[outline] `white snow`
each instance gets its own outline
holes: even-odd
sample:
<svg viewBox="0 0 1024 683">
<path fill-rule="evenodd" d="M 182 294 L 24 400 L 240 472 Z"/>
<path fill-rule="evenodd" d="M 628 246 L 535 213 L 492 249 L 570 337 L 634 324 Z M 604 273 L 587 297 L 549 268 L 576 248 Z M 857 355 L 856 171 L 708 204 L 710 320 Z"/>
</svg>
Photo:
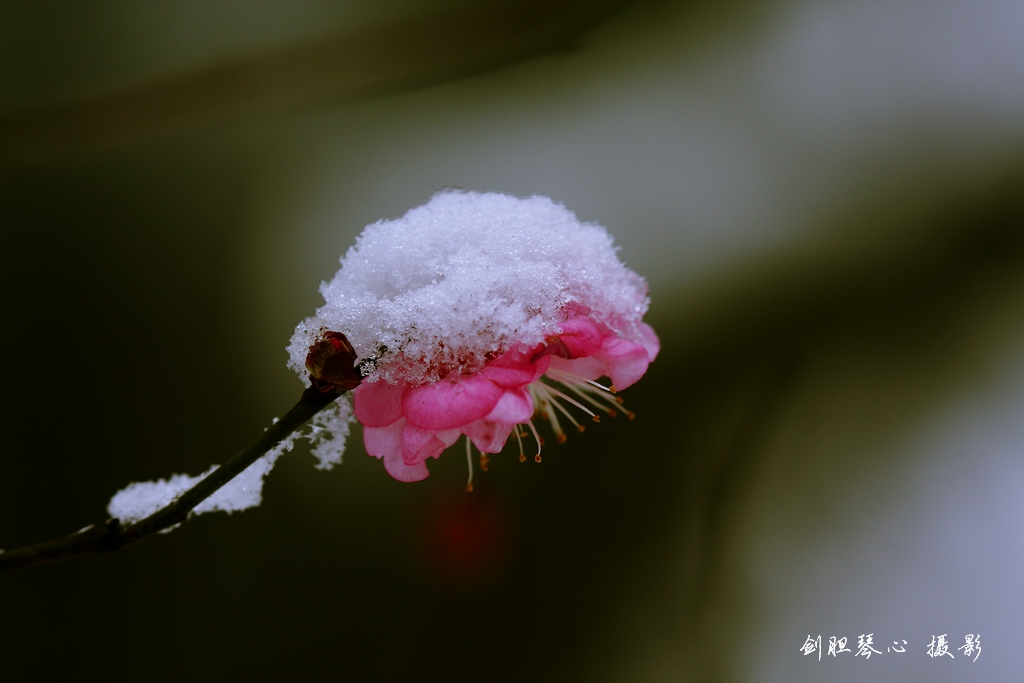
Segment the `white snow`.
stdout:
<svg viewBox="0 0 1024 683">
<path fill-rule="evenodd" d="M 327 469 L 340 462 L 352 417 L 351 402 L 348 396 L 344 396 L 316 415 L 309 425 L 309 434 L 295 432 L 194 508 L 193 515 L 213 511 L 235 512 L 258 506 L 261 502 L 264 479 L 281 455 L 291 450 L 298 438 L 308 438 L 311 443 L 311 452 L 319 460 L 318 469 Z M 131 484 L 114 495 L 108 506 L 108 514 L 126 523 L 141 520 L 167 505 L 216 469 L 216 464 L 200 476 L 178 474 L 166 479 Z"/>
<path fill-rule="evenodd" d="M 591 308 L 591 316 L 625 338 L 640 341 L 636 329 L 648 307 L 646 282 L 619 261 L 611 236 L 600 225 L 580 222 L 570 210 L 542 195 L 521 199 L 503 194 L 445 191 L 398 219 L 370 224 L 341 261 L 341 268 L 331 281 L 320 286 L 326 303 L 297 328 L 289 346 L 290 366 L 305 379 L 304 358 L 321 327 L 345 333 L 368 372 L 367 379 L 418 383 L 436 380 L 451 372 L 471 372 L 481 367 L 490 355 L 500 353 L 517 343 L 533 345 L 557 330 L 569 303 Z"/>
<path fill-rule="evenodd" d="M 350 395 L 346 394 L 340 398 L 331 406 L 318 413 L 311 421 L 308 438 L 310 442 L 312 455 L 319 460 L 318 469 L 327 470 L 341 463 L 343 454 L 351 423 L 354 419 Z"/>
</svg>

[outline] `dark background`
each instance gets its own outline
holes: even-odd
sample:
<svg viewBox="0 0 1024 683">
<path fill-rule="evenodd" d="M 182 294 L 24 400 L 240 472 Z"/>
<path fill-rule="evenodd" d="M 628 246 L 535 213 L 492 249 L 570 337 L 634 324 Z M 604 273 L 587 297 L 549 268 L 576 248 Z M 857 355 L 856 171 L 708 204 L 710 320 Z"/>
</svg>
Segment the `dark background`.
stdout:
<svg viewBox="0 0 1024 683">
<path fill-rule="evenodd" d="M 466 3 L 89 3 L 6 3 L 0 9 L 0 229 L 2 233 L 4 440 L 0 450 L 0 546 L 13 549 L 103 520 L 109 496 L 130 482 L 204 471 L 247 443 L 297 399 L 302 386 L 283 365 L 290 331 L 321 302 L 316 290 L 365 224 L 420 204 L 442 186 L 549 195 L 615 234 L 627 264 L 648 278 L 662 354 L 625 398 L 637 420 L 607 421 L 548 450 L 540 466 L 505 453 L 464 493 L 465 463 L 458 450 L 432 463 L 428 481 L 397 483 L 365 452 L 356 426 L 342 466 L 324 474 L 301 445 L 267 476 L 262 506 L 242 513 L 205 515 L 119 554 L 75 559 L 0 576 L 0 657 L 4 680 L 280 680 L 1015 680 L 1021 611 L 1024 366 L 1024 153 L 1024 16 L 1008 4 L 725 3 L 713 12 L 687 3 L 501 3 L 485 10 Z M 818 662 L 797 652 L 807 635 L 875 635 L 876 648 L 907 638 L 907 654 Z M 979 631 L 985 648 L 978 662 L 927 658 L 928 637 L 948 632 L 955 647 Z"/>
</svg>

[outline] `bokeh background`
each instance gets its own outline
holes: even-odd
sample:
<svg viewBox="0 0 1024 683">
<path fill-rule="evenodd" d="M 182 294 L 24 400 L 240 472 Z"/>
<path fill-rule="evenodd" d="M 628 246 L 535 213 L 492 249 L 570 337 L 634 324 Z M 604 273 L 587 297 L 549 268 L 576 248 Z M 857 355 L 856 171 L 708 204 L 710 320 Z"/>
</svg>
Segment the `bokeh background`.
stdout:
<svg viewBox="0 0 1024 683">
<path fill-rule="evenodd" d="M 129 482 L 202 471 L 232 454 L 297 399 L 302 385 L 286 369 L 284 347 L 294 326 L 321 302 L 317 289 L 366 223 L 400 215 L 446 186 L 550 196 L 615 234 L 624 262 L 648 278 L 663 354 L 625 398 L 638 417 L 590 429 L 535 464 L 505 453 L 466 495 L 464 458 L 443 456 L 424 483 L 401 485 L 365 454 L 356 428 L 343 465 L 325 474 L 300 446 L 267 477 L 263 506 L 243 513 L 206 515 L 117 555 L 81 558 L 0 576 L 0 658 L 3 680 L 702 681 L 1016 681 L 1024 635 L 1024 10 L 1019 2 L 623 1 L 302 0 L 17 1 L 0 3 L 0 206 L 4 401 L 0 455 L 0 547 L 11 548 L 64 534 L 101 519 L 110 496 Z M 853 652 L 866 633 L 882 655 L 802 656 L 806 637 L 846 637 Z M 968 633 L 981 635 L 982 653 L 973 663 L 956 650 Z M 944 634 L 956 659 L 927 657 L 929 638 Z"/>
</svg>

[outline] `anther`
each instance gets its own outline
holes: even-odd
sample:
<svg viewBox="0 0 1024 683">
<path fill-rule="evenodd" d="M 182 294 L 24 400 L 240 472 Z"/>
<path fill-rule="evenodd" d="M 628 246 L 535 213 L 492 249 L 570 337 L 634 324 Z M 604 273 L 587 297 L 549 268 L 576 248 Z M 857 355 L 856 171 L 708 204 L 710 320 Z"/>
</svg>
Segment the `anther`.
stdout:
<svg viewBox="0 0 1024 683">
<path fill-rule="evenodd" d="M 472 484 L 473 483 L 467 483 L 466 486 L 466 492 L 473 492 L 474 488 Z"/>
<path fill-rule="evenodd" d="M 626 413 L 627 419 L 632 420 L 635 418 L 635 414 L 631 411 L 627 411 Z"/>
<path fill-rule="evenodd" d="M 614 385 L 610 385 L 609 388 L 608 388 L 611 393 L 617 393 L 617 391 Z"/>
<path fill-rule="evenodd" d="M 526 458 L 523 449 L 522 440 L 522 436 L 525 436 L 525 432 L 521 434 L 518 429 L 515 430 L 519 449 L 520 452 L 519 457 L 520 462 L 525 462 Z"/>
<path fill-rule="evenodd" d="M 610 418 L 616 418 L 618 414 L 614 409 L 608 409 L 607 413 Z"/>
<path fill-rule="evenodd" d="M 482 471 L 488 471 L 489 457 L 485 454 L 481 452 L 480 459 L 480 466 Z"/>
<path fill-rule="evenodd" d="M 534 457 L 536 463 L 540 463 L 542 460 L 541 456 L 539 453 L 535 455 L 535 459 Z"/>
<path fill-rule="evenodd" d="M 534 437 L 538 447 L 537 453 L 535 457 L 539 463 L 540 455 L 544 440 L 538 433 L 535 426 L 533 424 L 532 419 L 526 423 L 529 429 L 532 433 Z"/>
<path fill-rule="evenodd" d="M 599 423 L 600 421 L 600 416 L 595 414 L 592 419 L 594 420 L 592 421 Z"/>
<path fill-rule="evenodd" d="M 567 439 L 566 435 L 564 433 L 560 433 L 556 435 L 557 443 L 562 444 L 566 443 Z"/>
<path fill-rule="evenodd" d="M 582 433 L 585 431 L 585 427 L 582 425 L 577 425 L 578 430 L 581 434 Z"/>
</svg>

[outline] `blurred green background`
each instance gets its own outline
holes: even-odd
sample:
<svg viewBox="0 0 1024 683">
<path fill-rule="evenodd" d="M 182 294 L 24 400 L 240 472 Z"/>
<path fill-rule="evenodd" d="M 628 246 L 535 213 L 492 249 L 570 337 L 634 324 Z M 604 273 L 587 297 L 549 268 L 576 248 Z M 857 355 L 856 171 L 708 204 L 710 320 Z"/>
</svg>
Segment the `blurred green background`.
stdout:
<svg viewBox="0 0 1024 683">
<path fill-rule="evenodd" d="M 262 507 L 234 515 L 210 514 L 117 555 L 77 559 L 0 576 L 0 655 L 4 680 L 147 680 L 1014 681 L 1019 675 L 1016 646 L 1024 636 L 1024 315 L 1024 10 L 1018 3 L 905 2 L 503 2 L 88 1 L 0 3 L 0 217 L 4 318 L 4 441 L 0 449 L 0 547 L 11 548 L 65 534 L 102 518 L 110 496 L 129 482 L 203 471 L 236 451 L 297 399 L 302 385 L 285 367 L 284 347 L 295 324 L 320 305 L 317 289 L 366 223 L 398 216 L 444 187 L 548 195 L 613 232 L 627 265 L 647 277 L 663 353 L 625 398 L 638 419 L 601 424 L 525 465 L 507 452 L 464 493 L 465 461 L 454 452 L 433 463 L 426 482 L 401 485 L 364 453 L 357 427 L 342 466 L 324 474 L 300 446 L 268 476 Z M 877 656 L 803 657 L 800 645 L 817 637 L 873 635 Z M 927 657 L 929 637 L 948 633 L 956 659 Z M 975 663 L 955 651 L 968 633 L 980 633 L 983 651 Z M 906 654 L 885 650 L 906 639 Z"/>
</svg>

